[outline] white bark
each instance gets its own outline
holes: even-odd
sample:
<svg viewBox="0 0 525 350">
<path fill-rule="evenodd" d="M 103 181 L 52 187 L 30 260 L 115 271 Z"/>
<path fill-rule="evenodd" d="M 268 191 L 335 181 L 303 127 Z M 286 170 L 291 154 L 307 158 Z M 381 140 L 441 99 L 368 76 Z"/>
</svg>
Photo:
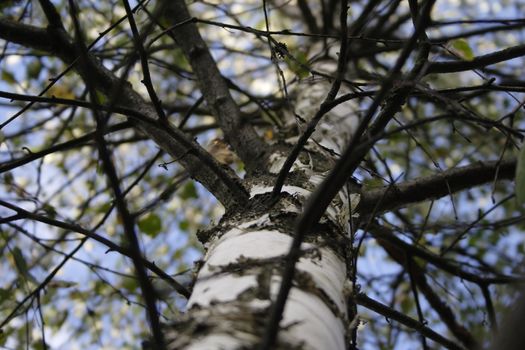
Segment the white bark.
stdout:
<svg viewBox="0 0 525 350">
<path fill-rule="evenodd" d="M 283 188 L 279 203 L 271 207 L 264 207 L 263 201 L 272 191 L 272 178 L 264 177 L 250 180 L 251 207 L 243 209 L 241 213 L 230 213 L 204 238 L 206 253 L 189 301 L 185 320 L 174 326 L 167 335 L 170 349 L 187 349 L 198 350 L 252 348 L 259 343 L 264 330 L 264 321 L 281 283 L 280 273 L 292 241 L 294 219 L 302 210 L 302 204 L 324 177 L 333 163 L 327 148 L 337 152 L 355 129 L 357 118 L 347 109 L 337 107 L 327 117 L 327 121 L 336 123 L 323 126 L 308 146 L 308 153 L 303 154 L 294 164 L 292 171 L 295 175 Z M 349 203 L 356 206 L 359 198 L 342 190 L 328 209 L 319 226 L 310 234 L 302 245 L 303 254 L 296 266 L 297 271 L 281 322 L 277 348 L 288 349 L 346 349 L 354 315 L 349 315 L 347 302 L 351 288 L 347 279 L 347 269 L 345 245 L 348 241 L 347 231 L 350 212 Z M 299 98 L 313 105 L 300 104 L 297 110 L 306 121 L 320 104 L 319 98 L 330 86 L 324 81 L 320 86 L 308 81 L 302 88 Z M 277 174 L 285 160 L 286 154 L 277 151 L 270 159 L 270 173 Z M 295 140 L 287 140 L 291 145 Z"/>
<path fill-rule="evenodd" d="M 188 315 L 213 328 L 213 332 L 201 335 L 191 334 L 184 340 L 184 334 L 177 334 L 177 340 L 172 344 L 175 348 L 198 349 L 233 349 L 243 346 L 252 346 L 258 343 L 262 321 L 271 303 L 267 296 L 275 297 L 281 280 L 275 263 L 281 261 L 288 251 L 292 240 L 290 227 L 278 228 L 281 223 L 273 221 L 268 212 L 257 217 L 233 222 L 224 222 L 208 246 L 206 255 L 191 297 L 188 303 Z M 298 282 L 291 292 L 281 324 L 285 329 L 279 335 L 281 344 L 294 348 L 304 344 L 303 349 L 345 349 L 345 329 L 348 323 L 345 287 L 346 269 L 344 258 L 329 247 L 322 247 L 312 242 L 322 242 L 324 232 L 319 232 L 307 243 L 303 243 L 302 248 L 306 253 L 297 264 Z M 294 197 L 302 197 L 309 192 L 305 189 L 288 187 L 284 190 Z M 299 212 L 300 208 L 289 200 L 284 210 L 291 214 Z M 254 186 L 254 193 L 259 193 L 263 187 Z M 245 266 L 241 271 L 236 271 L 237 266 Z"/>
<path fill-rule="evenodd" d="M 221 222 L 215 230 L 206 246 L 207 251 L 188 305 L 188 322 L 193 325 L 188 333 L 179 331 L 173 335 L 174 340 L 169 348 L 186 349 L 233 349 L 245 346 L 253 346 L 259 342 L 268 309 L 277 292 L 281 282 L 280 273 L 283 260 L 291 245 L 294 220 L 283 221 L 283 217 L 297 215 L 301 210 L 301 204 L 320 180 L 321 175 L 315 174 L 310 165 L 298 161 L 295 169 L 312 175 L 301 185 L 288 185 L 283 188 L 284 197 L 278 205 L 267 212 L 254 210 L 255 214 L 244 217 L 234 216 Z M 345 349 L 347 342 L 347 330 L 351 321 L 347 313 L 346 264 L 344 255 L 334 242 L 326 239 L 327 236 L 339 235 L 334 241 L 343 240 L 349 212 L 345 196 L 342 192 L 334 201 L 323 220 L 327 224 L 325 229 L 320 229 L 302 245 L 303 256 L 296 266 L 298 273 L 287 303 L 281 324 L 283 328 L 279 335 L 280 346 L 284 348 L 323 349 Z M 271 192 L 272 187 L 257 183 L 251 187 L 252 201 L 256 201 Z M 275 162 L 281 162 L 281 156 L 275 156 Z M 195 331 L 196 327 L 204 330 L 199 333 Z"/>
<path fill-rule="evenodd" d="M 231 319 L 231 315 L 239 313 L 264 313 L 269 305 L 269 300 L 262 300 L 255 297 L 242 300 L 243 293 L 260 287 L 258 278 L 264 271 L 264 266 L 254 268 L 242 275 L 232 274 L 216 274 L 222 267 L 248 260 L 261 261 L 285 256 L 292 240 L 289 235 L 270 230 L 232 229 L 211 245 L 206 257 L 207 261 L 199 274 L 199 278 L 189 302 L 189 307 L 203 307 L 199 311 L 201 317 L 212 318 L 216 317 L 222 331 L 222 340 L 229 344 L 226 348 L 230 349 L 238 346 L 256 343 L 258 338 L 235 330 L 240 328 L 235 323 L 244 319 L 242 314 L 236 319 Z M 317 288 L 323 291 L 335 305 L 338 315 L 321 299 L 313 293 L 294 287 L 288 301 L 282 323 L 283 327 L 292 326 L 281 335 L 288 344 L 298 345 L 303 341 L 309 349 L 345 349 L 343 320 L 339 318 L 346 316 L 346 303 L 344 299 L 343 288 L 346 273 L 344 262 L 329 249 L 319 249 L 318 253 L 300 260 L 296 268 L 310 278 Z M 218 334 L 214 332 L 192 342 L 190 349 L 221 349 L 220 343 L 214 343 Z M 273 275 L 270 282 L 271 295 L 274 297 L 280 284 L 280 277 Z M 304 243 L 303 249 L 313 249 L 314 245 Z"/>
</svg>

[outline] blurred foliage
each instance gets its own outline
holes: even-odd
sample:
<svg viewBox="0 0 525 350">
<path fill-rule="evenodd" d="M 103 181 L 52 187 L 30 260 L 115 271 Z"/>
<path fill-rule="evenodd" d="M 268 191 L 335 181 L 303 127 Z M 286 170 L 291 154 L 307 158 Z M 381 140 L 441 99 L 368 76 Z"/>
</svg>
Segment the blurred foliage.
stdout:
<svg viewBox="0 0 525 350">
<path fill-rule="evenodd" d="M 130 260 L 92 240 L 84 241 L 78 232 L 25 218 L 6 220 L 17 213 L 1 206 L 0 219 L 0 322 L 6 321 L 0 334 L 0 346 L 7 348 L 55 349 L 66 348 L 137 349 L 137 335 L 148 332 L 140 292 Z M 523 58 L 479 70 L 426 76 L 417 84 L 440 93 L 438 97 L 422 93 L 412 96 L 387 129 L 388 137 L 377 143 L 356 175 L 365 188 L 375 188 L 438 173 L 450 168 L 518 155 L 520 138 L 481 120 L 497 122 L 523 136 L 523 91 L 490 89 L 496 86 L 518 86 L 523 83 Z M 113 241 L 125 243 L 121 226 L 93 139 L 81 139 L 96 130 L 93 115 L 88 109 L 51 103 L 37 103 L 3 128 L 0 135 L 0 199 L 46 218 L 78 225 Z M 275 59 L 263 34 L 254 35 L 252 29 L 267 30 L 260 1 L 193 1 L 188 5 L 196 18 L 239 26 L 236 30 L 202 22 L 198 24 L 224 76 L 236 84 L 231 90 L 247 121 L 257 124 L 258 132 L 271 142 L 287 135 L 287 121 L 298 81 L 312 79 L 312 58 L 321 56 L 337 43 L 336 20 L 320 7 L 333 1 L 308 2 L 314 14 L 324 14 L 333 20 L 317 19 L 318 36 L 291 35 L 312 32 L 295 1 L 269 1 L 271 30 L 280 32 L 271 37 L 286 44 L 286 51 Z M 158 155 L 158 146 L 118 115 L 111 115 L 108 126 L 116 129 L 106 135 L 130 211 L 139 215 L 136 223 L 145 256 L 169 274 L 184 279 L 203 252 L 194 232 L 219 219 L 224 209 L 201 186 L 190 180 L 177 187 L 167 199 L 161 196 L 184 170 L 166 154 Z M 424 202 L 378 216 L 377 220 L 406 241 L 438 254 L 460 234 L 464 236 L 446 258 L 471 272 L 523 275 L 525 217 L 521 205 L 525 200 L 525 152 L 521 149 L 516 180 L 516 199 L 503 200 L 515 191 L 511 182 L 491 183 L 433 201 Z M 518 44 L 524 36 L 523 26 L 491 30 L 478 34 L 464 34 L 500 24 L 466 21 L 517 16 L 525 10 L 522 1 L 502 2 L 439 1 L 433 13 L 434 22 L 427 31 L 432 43 L 430 61 L 472 61 L 474 57 Z M 377 91 L 413 28 L 407 1 L 380 1 L 351 40 L 347 78 L 363 91 Z M 177 125 L 192 110 L 186 128 L 202 145 L 221 134 L 206 106 L 190 109 L 201 96 L 187 60 L 167 34 L 150 41 L 163 31 L 156 25 L 145 41 L 154 86 L 171 121 Z M 50 54 L 0 40 L 0 91 L 87 101 L 86 85 L 72 72 L 56 80 L 68 66 Z M 110 70 L 120 75 L 135 52 L 127 20 L 104 32 L 126 14 L 121 1 L 79 1 L 81 25 L 88 42 L 100 39 L 90 52 Z M 405 267 L 391 259 L 370 235 L 358 232 L 363 241 L 359 255 L 358 281 L 362 291 L 416 319 L 417 308 Z M 415 258 L 416 265 L 427 271 L 426 279 L 476 339 L 489 339 L 491 333 L 484 298 L 477 287 Z M 366 323 L 359 333 L 362 349 L 403 349 L 404 341 L 419 345 L 419 334 L 368 310 L 359 309 Z M 0 1 L 1 16 L 43 28 L 48 25 L 37 1 Z M 498 315 L 511 307 L 518 288 L 514 285 L 492 285 L 492 301 Z M 187 302 L 170 289 L 159 305 L 166 319 L 173 319 Z M 450 337 L 438 314 L 423 301 L 424 322 L 429 326 Z M 2 123 L 26 106 L 26 102 L 1 99 Z M 148 99 L 139 63 L 133 65 L 127 81 Z M 74 32 L 67 1 L 53 1 L 69 34 Z M 45 287 L 31 294 L 78 245 L 82 246 Z M 356 23 L 366 2 L 352 2 L 349 23 Z M 149 23 L 149 13 L 139 9 L 135 14 L 140 29 Z M 370 98 L 353 99 L 361 116 L 371 104 Z M 408 130 L 397 129 L 417 121 L 422 124 Z M 11 315 L 22 299 L 31 295 L 30 299 Z M 428 117 L 444 117 L 434 122 L 424 122 Z M 236 164 L 233 169 L 242 175 L 242 164 Z M 13 160 L 28 160 L 11 168 Z M 44 156 L 32 157 L 45 150 L 51 150 Z"/>
</svg>

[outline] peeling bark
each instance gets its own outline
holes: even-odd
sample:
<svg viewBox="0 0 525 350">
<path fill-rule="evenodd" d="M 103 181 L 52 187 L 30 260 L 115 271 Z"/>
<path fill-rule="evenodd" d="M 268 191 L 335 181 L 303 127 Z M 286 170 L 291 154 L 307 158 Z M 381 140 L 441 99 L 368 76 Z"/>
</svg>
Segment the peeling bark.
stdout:
<svg viewBox="0 0 525 350">
<path fill-rule="evenodd" d="M 280 271 L 290 247 L 295 219 L 302 209 L 302 204 L 320 178 L 319 174 L 312 173 L 306 182 L 286 185 L 277 203 L 269 201 L 272 187 L 252 178 L 249 205 L 233 213 L 228 213 L 218 225 L 209 231 L 201 233 L 199 237 L 207 249 L 190 298 L 185 319 L 172 327 L 168 333 L 169 349 L 218 349 L 251 348 L 259 344 L 264 328 L 264 321 L 281 282 Z M 350 292 L 347 280 L 347 248 L 348 239 L 346 232 L 349 211 L 345 194 L 333 202 L 324 219 L 302 245 L 302 256 L 296 267 L 297 271 L 283 317 L 277 348 L 284 349 L 346 349 L 350 335 L 350 325 L 355 315 L 348 315 L 348 297 Z M 298 161 L 296 171 L 305 176 L 309 166 Z M 282 161 L 277 155 L 274 162 Z"/>
</svg>

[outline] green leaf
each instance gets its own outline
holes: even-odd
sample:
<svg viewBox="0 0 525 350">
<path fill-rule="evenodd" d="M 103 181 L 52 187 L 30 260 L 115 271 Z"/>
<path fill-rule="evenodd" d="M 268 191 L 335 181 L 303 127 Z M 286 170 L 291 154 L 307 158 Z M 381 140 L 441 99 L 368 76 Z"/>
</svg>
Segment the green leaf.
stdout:
<svg viewBox="0 0 525 350">
<path fill-rule="evenodd" d="M 96 213 L 104 213 L 104 214 L 108 212 L 111 208 L 112 207 L 112 203 L 111 202 L 107 202 L 96 208 Z"/>
<path fill-rule="evenodd" d="M 27 77 L 30 79 L 38 79 L 43 68 L 42 63 L 40 60 L 35 60 L 30 63 L 27 68 Z"/>
<path fill-rule="evenodd" d="M 14 262 L 15 265 L 20 274 L 25 278 L 29 280 L 34 281 L 34 279 L 29 272 L 28 264 L 27 263 L 20 248 L 18 247 L 14 247 L 11 252 Z"/>
<path fill-rule="evenodd" d="M 522 145 L 518 157 L 516 169 L 515 184 L 516 197 L 518 205 L 523 205 L 525 202 L 525 145 Z"/>
<path fill-rule="evenodd" d="M 138 279 L 132 278 L 127 278 L 123 280 L 122 284 L 122 288 L 126 289 L 126 290 L 131 292 L 135 292 L 139 287 L 137 280 Z"/>
<path fill-rule="evenodd" d="M 183 220 L 179 222 L 179 228 L 184 231 L 187 231 L 188 230 L 190 225 L 189 224 L 188 220 Z"/>
<path fill-rule="evenodd" d="M 13 296 L 13 292 L 7 289 L 1 288 L 0 289 L 0 305 L 2 305 L 5 301 L 9 300 Z"/>
<path fill-rule="evenodd" d="M 14 84 L 16 83 L 16 79 L 14 75 L 10 72 L 6 70 L 2 70 L 1 77 L 1 79 L 5 82 L 9 84 Z"/>
<path fill-rule="evenodd" d="M 308 77 L 310 73 L 307 68 L 308 66 L 308 60 L 305 52 L 300 51 L 296 53 L 295 52 L 294 58 L 295 56 L 295 60 L 291 59 L 288 57 L 285 58 L 285 61 L 291 71 L 293 71 L 300 79 Z"/>
<path fill-rule="evenodd" d="M 77 284 L 78 283 L 64 280 L 52 280 L 54 281 L 50 281 L 47 286 L 51 288 L 55 288 L 59 289 L 60 288 L 64 288 L 64 289 L 73 287 L 77 285 Z"/>
<path fill-rule="evenodd" d="M 38 350 L 43 350 L 48 348 L 50 346 L 47 343 L 43 344 L 45 343 L 41 340 L 36 340 L 38 341 L 33 342 L 31 346 L 31 349 Z"/>
<path fill-rule="evenodd" d="M 413 308 L 413 303 L 410 297 L 403 297 L 401 301 L 400 306 L 401 309 L 404 314 L 409 314 L 410 312 Z"/>
<path fill-rule="evenodd" d="M 100 104 L 106 104 L 108 102 L 108 98 L 107 97 L 102 91 L 98 90 L 96 90 L 95 93 L 97 97 Z"/>
<path fill-rule="evenodd" d="M 145 233 L 146 235 L 154 237 L 160 233 L 162 229 L 162 222 L 159 216 L 153 213 L 151 213 L 141 218 L 138 222 L 138 226 L 141 232 Z"/>
<path fill-rule="evenodd" d="M 6 185 L 12 185 L 14 180 L 13 174 L 11 172 L 8 172 L 4 173 L 4 181 Z"/>
<path fill-rule="evenodd" d="M 451 44 L 454 49 L 459 53 L 462 58 L 468 61 L 470 61 L 474 59 L 474 54 L 470 46 L 466 40 L 464 39 L 455 39 L 457 40 L 453 40 Z"/>
<path fill-rule="evenodd" d="M 198 194 L 196 190 L 195 186 L 193 182 L 188 182 L 183 188 L 180 193 L 180 195 L 181 199 L 186 200 L 192 198 L 198 198 Z"/>
<path fill-rule="evenodd" d="M 13 334 L 14 333 L 14 329 L 10 327 L 5 327 L 1 329 L 0 330 L 0 346 L 4 346 L 9 336 Z"/>
</svg>

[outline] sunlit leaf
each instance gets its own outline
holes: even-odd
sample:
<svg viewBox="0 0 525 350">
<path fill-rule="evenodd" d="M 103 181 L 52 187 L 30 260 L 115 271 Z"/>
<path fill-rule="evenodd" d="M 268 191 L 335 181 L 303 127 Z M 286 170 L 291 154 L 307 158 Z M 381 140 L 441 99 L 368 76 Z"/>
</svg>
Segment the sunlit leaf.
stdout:
<svg viewBox="0 0 525 350">
<path fill-rule="evenodd" d="M 2 81 L 9 84 L 14 84 L 16 83 L 16 79 L 14 75 L 10 72 L 6 70 L 2 70 L 1 77 Z"/>
<path fill-rule="evenodd" d="M 146 235 L 154 237 L 155 236 L 159 234 L 162 230 L 162 223 L 161 218 L 157 215 L 153 213 L 149 213 L 138 221 L 138 226 L 141 232 L 145 233 Z"/>
<path fill-rule="evenodd" d="M 11 251 L 14 262 L 15 265 L 18 271 L 23 277 L 27 279 L 34 280 L 32 276 L 30 275 L 28 265 L 26 260 L 20 248 L 18 247 L 14 247 Z"/>
<path fill-rule="evenodd" d="M 460 54 L 461 58 L 465 59 L 465 60 L 469 61 L 474 59 L 474 54 L 472 49 L 468 43 L 465 39 L 456 39 L 451 42 L 451 46 Z"/>
<path fill-rule="evenodd" d="M 196 190 L 195 186 L 193 182 L 188 182 L 182 189 L 180 192 L 180 195 L 181 199 L 186 200 L 192 198 L 198 198 L 198 194 Z"/>
<path fill-rule="evenodd" d="M 38 79 L 42 70 L 42 68 L 43 66 L 41 61 L 39 60 L 34 60 L 28 65 L 27 70 L 27 77 L 30 79 Z"/>
<path fill-rule="evenodd" d="M 300 79 L 308 77 L 310 73 L 308 69 L 307 70 L 308 64 L 308 60 L 305 52 L 299 51 L 294 53 L 294 60 L 286 56 L 285 61 L 291 71 L 293 71 Z"/>
<path fill-rule="evenodd" d="M 188 220 L 183 220 L 179 222 L 179 228 L 184 231 L 188 230 L 189 228 L 189 224 Z"/>
<path fill-rule="evenodd" d="M 48 91 L 47 94 L 50 96 L 57 97 L 55 98 L 74 99 L 75 95 L 69 87 L 62 85 L 58 85 L 54 84 Z"/>
</svg>

